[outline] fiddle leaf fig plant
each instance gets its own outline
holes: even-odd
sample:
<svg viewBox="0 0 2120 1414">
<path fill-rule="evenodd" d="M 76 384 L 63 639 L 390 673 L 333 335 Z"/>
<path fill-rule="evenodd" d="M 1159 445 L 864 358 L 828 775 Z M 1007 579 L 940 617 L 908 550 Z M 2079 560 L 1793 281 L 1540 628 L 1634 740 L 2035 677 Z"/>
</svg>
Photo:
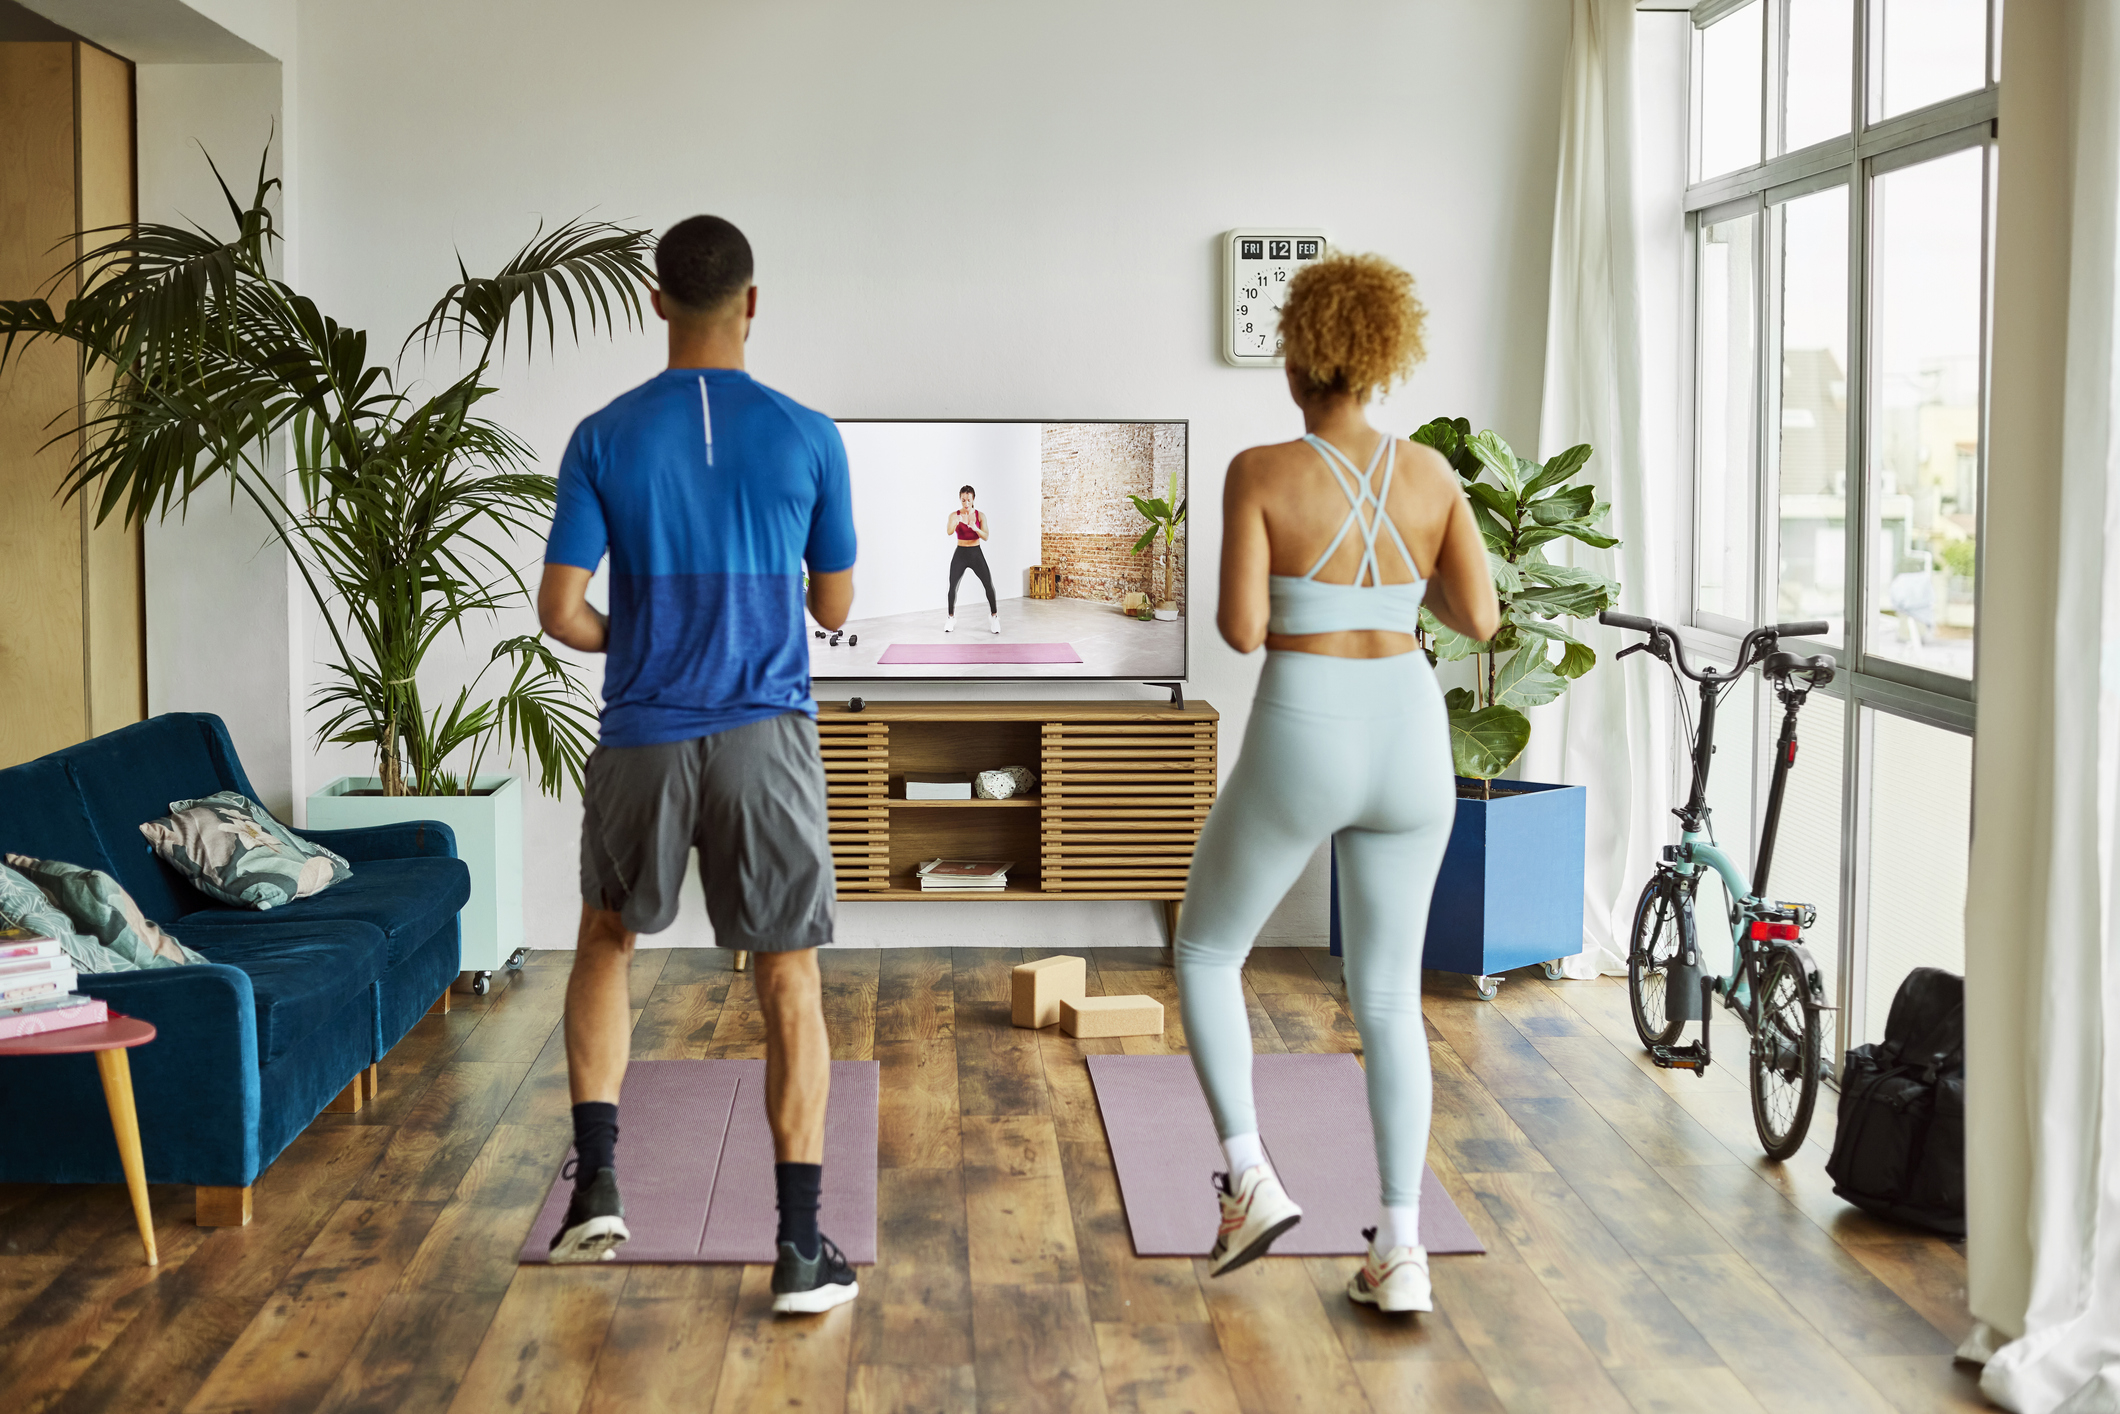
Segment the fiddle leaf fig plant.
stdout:
<svg viewBox="0 0 2120 1414">
<path fill-rule="evenodd" d="M 1545 547 L 1564 539 L 1606 549 L 1621 543 L 1600 528 L 1610 509 L 1587 484 L 1570 484 L 1587 466 L 1593 449 L 1581 443 L 1542 463 L 1519 457 L 1494 431 L 1473 432 L 1467 419 L 1436 418 L 1411 436 L 1444 456 L 1461 479 L 1485 545 L 1501 610 L 1501 626 L 1492 639 L 1481 643 L 1446 627 L 1424 608 L 1421 615 L 1423 645 L 1435 661 L 1476 660 L 1476 686 L 1452 689 L 1445 695 L 1456 774 L 1488 782 L 1506 770 L 1529 744 L 1531 725 L 1525 709 L 1555 701 L 1597 662 L 1595 651 L 1560 626 L 1559 620 L 1590 618 L 1617 602 L 1618 582 L 1589 570 L 1550 562 Z"/>
</svg>

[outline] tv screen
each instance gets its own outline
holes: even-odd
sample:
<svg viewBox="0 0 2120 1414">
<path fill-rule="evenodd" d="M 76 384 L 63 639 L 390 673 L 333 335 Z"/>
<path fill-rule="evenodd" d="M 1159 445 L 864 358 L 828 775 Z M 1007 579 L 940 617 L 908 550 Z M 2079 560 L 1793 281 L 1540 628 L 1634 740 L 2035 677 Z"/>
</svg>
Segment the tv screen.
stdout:
<svg viewBox="0 0 2120 1414">
<path fill-rule="evenodd" d="M 853 615 L 836 636 L 809 625 L 814 679 L 1087 679 L 1182 680 L 1186 673 L 1186 525 L 1169 538 L 1135 501 L 1179 506 L 1187 497 L 1187 425 L 1184 421 L 1068 422 L 846 420 L 838 423 L 848 453 L 859 547 Z"/>
</svg>

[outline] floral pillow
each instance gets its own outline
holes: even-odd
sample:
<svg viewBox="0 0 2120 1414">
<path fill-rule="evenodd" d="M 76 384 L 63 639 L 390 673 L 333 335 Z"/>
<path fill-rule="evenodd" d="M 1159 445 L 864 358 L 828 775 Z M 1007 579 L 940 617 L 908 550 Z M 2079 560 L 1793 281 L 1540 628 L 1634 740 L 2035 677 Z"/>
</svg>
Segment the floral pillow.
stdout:
<svg viewBox="0 0 2120 1414">
<path fill-rule="evenodd" d="M 351 876 L 347 861 L 330 850 L 300 838 L 280 824 L 263 806 L 235 791 L 222 791 L 200 799 L 171 801 L 169 816 L 139 826 L 155 854 L 191 881 L 202 893 L 233 906 L 264 910 L 314 894 Z"/>
<path fill-rule="evenodd" d="M 205 958 L 146 919 L 131 896 L 109 874 L 75 865 L 9 854 L 5 858 L 7 868 L 0 871 L 0 893 L 11 899 L 19 895 L 7 885 L 7 877 L 23 881 L 48 906 L 44 915 L 12 917 L 13 905 L 0 901 L 0 919 L 42 933 L 58 924 L 71 924 L 57 937 L 80 972 L 108 972 L 206 962 Z"/>
</svg>

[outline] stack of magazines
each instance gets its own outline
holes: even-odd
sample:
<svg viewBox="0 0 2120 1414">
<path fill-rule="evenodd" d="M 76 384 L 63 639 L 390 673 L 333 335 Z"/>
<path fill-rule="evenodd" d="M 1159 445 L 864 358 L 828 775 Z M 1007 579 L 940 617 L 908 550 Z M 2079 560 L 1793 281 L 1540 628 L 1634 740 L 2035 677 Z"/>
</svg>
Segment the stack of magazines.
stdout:
<svg viewBox="0 0 2120 1414">
<path fill-rule="evenodd" d="M 923 862 L 917 870 L 922 891 L 1000 891 L 1006 888 L 1007 872 L 1014 861 L 987 861 L 952 859 L 937 859 Z"/>
<path fill-rule="evenodd" d="M 108 1016 L 106 1003 L 74 992 L 78 975 L 59 942 L 16 928 L 0 929 L 0 1040 L 104 1022 Z"/>
</svg>

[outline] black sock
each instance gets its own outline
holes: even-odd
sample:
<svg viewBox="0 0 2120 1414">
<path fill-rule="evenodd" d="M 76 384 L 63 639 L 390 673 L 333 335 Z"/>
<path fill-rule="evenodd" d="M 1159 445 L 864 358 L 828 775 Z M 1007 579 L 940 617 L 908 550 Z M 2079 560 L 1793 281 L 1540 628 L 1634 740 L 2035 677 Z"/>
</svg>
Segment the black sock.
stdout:
<svg viewBox="0 0 2120 1414">
<path fill-rule="evenodd" d="M 602 1168 L 615 1168 L 615 1147 L 618 1136 L 618 1108 L 616 1104 L 600 1102 L 585 1102 L 572 1105 L 577 1161 L 575 1180 L 577 1188 L 586 1188 Z"/>
<path fill-rule="evenodd" d="M 822 1164 L 775 1163 L 778 1216 L 777 1242 L 793 1243 L 799 1255 L 807 1259 L 817 1256 L 820 1245 L 817 1217 L 821 1190 Z"/>
</svg>

